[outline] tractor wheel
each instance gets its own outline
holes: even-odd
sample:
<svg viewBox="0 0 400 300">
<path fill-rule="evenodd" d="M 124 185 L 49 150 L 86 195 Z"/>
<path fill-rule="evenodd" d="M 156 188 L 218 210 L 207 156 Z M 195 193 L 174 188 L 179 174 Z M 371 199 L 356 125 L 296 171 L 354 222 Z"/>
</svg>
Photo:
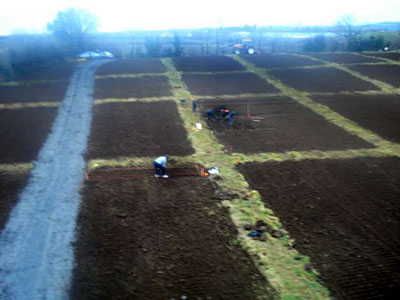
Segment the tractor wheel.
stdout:
<svg viewBox="0 0 400 300">
<path fill-rule="evenodd" d="M 248 54 L 252 55 L 256 52 L 255 51 L 254 47 L 249 47 L 247 50 L 247 52 Z"/>
<path fill-rule="evenodd" d="M 238 48 L 234 48 L 233 53 L 237 55 L 240 55 L 241 54 L 241 50 Z"/>
</svg>

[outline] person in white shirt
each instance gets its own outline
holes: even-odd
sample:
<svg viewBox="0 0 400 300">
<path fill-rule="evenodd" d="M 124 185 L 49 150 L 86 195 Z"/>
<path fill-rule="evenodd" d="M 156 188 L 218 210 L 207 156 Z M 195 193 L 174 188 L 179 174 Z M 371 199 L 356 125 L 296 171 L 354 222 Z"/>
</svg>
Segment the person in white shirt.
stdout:
<svg viewBox="0 0 400 300">
<path fill-rule="evenodd" d="M 161 156 L 156 158 L 153 162 L 154 168 L 155 168 L 155 172 L 154 176 L 157 178 L 161 177 L 164 178 L 168 178 L 169 176 L 167 175 L 166 168 L 168 157 L 166 154 L 165 156 Z"/>
</svg>

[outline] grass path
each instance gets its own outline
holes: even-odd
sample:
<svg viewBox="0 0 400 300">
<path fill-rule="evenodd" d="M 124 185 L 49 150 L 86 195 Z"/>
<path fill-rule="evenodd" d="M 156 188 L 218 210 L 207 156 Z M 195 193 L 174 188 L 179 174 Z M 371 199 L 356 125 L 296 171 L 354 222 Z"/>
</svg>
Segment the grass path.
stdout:
<svg viewBox="0 0 400 300">
<path fill-rule="evenodd" d="M 174 97 L 195 152 L 190 159 L 207 166 L 219 166 L 223 180 L 217 182 L 222 188 L 234 195 L 233 200 L 223 202 L 225 206 L 229 208 L 231 216 L 239 232 L 237 240 L 231 242 L 240 243 L 252 256 L 256 264 L 272 285 L 279 293 L 282 299 L 328 299 L 328 291 L 317 282 L 317 272 L 309 273 L 304 270 L 304 266 L 308 262 L 308 258 L 304 257 L 300 260 L 293 259 L 300 255 L 296 251 L 287 249 L 291 242 L 288 236 L 278 239 L 270 237 L 264 242 L 253 240 L 247 236 L 247 232 L 243 228 L 244 224 L 250 223 L 254 224 L 258 220 L 262 220 L 275 228 L 282 228 L 278 219 L 263 203 L 258 192 L 250 190 L 248 184 L 242 175 L 234 168 L 241 159 L 223 151 L 222 147 L 197 113 L 192 112 L 190 100 L 194 98 L 189 92 L 181 77 L 181 73 L 176 70 L 171 59 L 161 59 L 167 68 L 167 75 L 173 90 Z M 195 123 L 203 123 L 204 130 L 197 130 Z M 182 105 L 179 99 L 187 99 L 188 104 Z"/>
</svg>

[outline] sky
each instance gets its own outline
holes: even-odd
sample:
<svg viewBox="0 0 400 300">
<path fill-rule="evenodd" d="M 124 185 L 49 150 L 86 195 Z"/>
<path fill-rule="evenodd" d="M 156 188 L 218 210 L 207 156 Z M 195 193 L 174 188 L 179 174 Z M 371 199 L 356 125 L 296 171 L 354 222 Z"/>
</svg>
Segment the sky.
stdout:
<svg viewBox="0 0 400 300">
<path fill-rule="evenodd" d="M 56 17 L 57 12 L 71 7 L 84 9 L 88 10 L 97 16 L 99 21 L 99 31 L 106 32 L 145 29 L 149 30 L 160 29 L 194 28 L 209 27 L 252 25 L 286 25 L 290 26 L 309 25 L 334 25 L 338 18 L 346 14 L 353 14 L 357 24 L 375 23 L 389 21 L 400 21 L 400 0 L 394 0 L 254 0 L 248 1 L 238 0 L 154 0 L 150 1 L 140 0 L 42 0 L 7 0 L 0 7 L 0 35 L 5 35 L 13 33 L 40 33 L 46 31 L 46 24 Z"/>
</svg>

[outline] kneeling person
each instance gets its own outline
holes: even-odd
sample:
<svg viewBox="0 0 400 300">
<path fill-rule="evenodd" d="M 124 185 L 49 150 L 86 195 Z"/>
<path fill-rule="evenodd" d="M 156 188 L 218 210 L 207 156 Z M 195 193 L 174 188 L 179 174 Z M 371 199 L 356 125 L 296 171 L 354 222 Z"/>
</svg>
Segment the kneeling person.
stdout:
<svg viewBox="0 0 400 300">
<path fill-rule="evenodd" d="M 163 178 L 168 178 L 168 176 L 166 172 L 166 166 L 168 158 L 168 157 L 166 154 L 165 156 L 161 156 L 156 158 L 153 162 L 153 163 L 155 170 L 155 177 L 158 178 L 161 176 Z"/>
</svg>

